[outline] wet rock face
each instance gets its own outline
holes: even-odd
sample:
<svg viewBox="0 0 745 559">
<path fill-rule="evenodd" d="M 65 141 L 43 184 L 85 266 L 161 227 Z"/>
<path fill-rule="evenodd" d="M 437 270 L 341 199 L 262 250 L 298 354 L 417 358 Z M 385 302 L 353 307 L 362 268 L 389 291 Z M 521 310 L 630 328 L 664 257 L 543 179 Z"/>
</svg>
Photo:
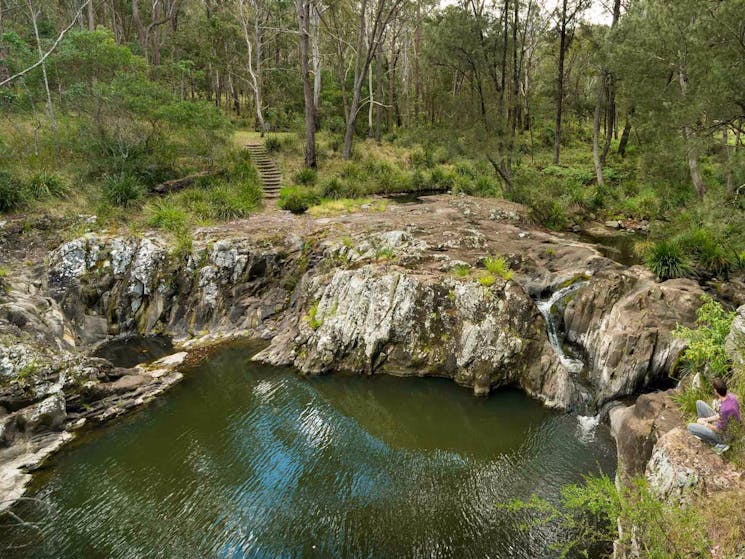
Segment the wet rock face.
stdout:
<svg viewBox="0 0 745 559">
<path fill-rule="evenodd" d="M 620 396 L 632 394 L 666 376 L 684 346 L 684 342 L 672 335 L 677 324 L 692 325 L 695 320 L 695 311 L 700 306 L 701 288 L 692 280 L 672 280 L 658 284 L 649 272 L 639 267 L 626 270 L 603 270 L 592 278 L 566 307 L 564 316 L 568 339 L 582 347 L 588 357 L 588 379 L 593 388 L 598 405 Z"/>
<path fill-rule="evenodd" d="M 518 385 L 550 404 L 567 408 L 583 404 L 584 395 L 574 385 L 555 357 L 545 337 L 545 324 L 532 301 L 516 283 L 499 279 L 490 287 L 444 275 L 398 271 L 374 265 L 367 265 L 351 270 L 338 270 L 327 275 L 307 277 L 297 304 L 306 311 L 291 316 L 280 328 L 280 333 L 256 359 L 277 365 L 292 365 L 308 375 L 341 370 L 402 375 L 447 377 L 473 389 L 475 394 L 486 394 L 496 386 Z"/>
<path fill-rule="evenodd" d="M 259 248 L 242 239 L 227 239 L 197 244 L 190 254 L 176 256 L 170 253 L 167 244 L 157 237 L 140 239 L 91 235 L 65 244 L 50 255 L 49 285 L 54 290 L 66 314 L 75 326 L 79 341 L 93 343 L 108 334 L 135 333 L 145 334 L 166 332 L 172 335 L 190 336 L 206 330 L 214 331 L 257 328 L 264 319 L 283 309 L 288 293 L 279 287 L 279 278 L 286 254 L 283 245 Z M 107 331 L 102 331 L 101 324 L 107 325 Z M 98 336 L 89 336 L 92 330 Z"/>
</svg>

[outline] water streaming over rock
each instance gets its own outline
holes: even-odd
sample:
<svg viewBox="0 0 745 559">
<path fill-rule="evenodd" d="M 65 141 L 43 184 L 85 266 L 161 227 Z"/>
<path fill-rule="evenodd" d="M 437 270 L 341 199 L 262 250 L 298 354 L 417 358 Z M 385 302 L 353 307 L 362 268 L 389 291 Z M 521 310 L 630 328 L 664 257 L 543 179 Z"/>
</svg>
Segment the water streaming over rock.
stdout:
<svg viewBox="0 0 745 559">
<path fill-rule="evenodd" d="M 538 309 L 544 317 L 546 323 L 547 333 L 551 344 L 564 367 L 569 371 L 573 373 L 579 373 L 584 369 L 585 363 L 580 359 L 567 353 L 564 344 L 564 336 L 562 331 L 563 325 L 563 310 L 565 300 L 588 282 L 584 281 L 578 281 L 553 293 L 549 299 L 542 301 L 536 303 Z"/>
</svg>

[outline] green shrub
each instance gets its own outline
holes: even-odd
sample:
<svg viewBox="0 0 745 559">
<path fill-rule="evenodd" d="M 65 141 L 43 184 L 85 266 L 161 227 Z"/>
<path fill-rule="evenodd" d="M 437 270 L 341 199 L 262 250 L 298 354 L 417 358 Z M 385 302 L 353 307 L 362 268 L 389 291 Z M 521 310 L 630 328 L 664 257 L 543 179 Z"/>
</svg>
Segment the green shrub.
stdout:
<svg viewBox="0 0 745 559">
<path fill-rule="evenodd" d="M 261 189 L 255 183 L 250 183 L 234 184 L 220 183 L 214 187 L 209 192 L 209 200 L 212 216 L 217 219 L 222 220 L 236 219 L 246 217 L 258 207 L 261 201 L 262 193 Z"/>
<path fill-rule="evenodd" d="M 303 168 L 294 175 L 294 183 L 301 185 L 312 185 L 316 183 L 317 177 L 317 172 L 313 169 L 307 168 Z"/>
<path fill-rule="evenodd" d="M 662 500 L 644 477 L 631 480 L 618 490 L 609 475 L 586 476 L 583 483 L 567 485 L 562 488 L 558 506 L 534 495 L 527 501 L 516 500 L 499 506 L 527 522 L 526 530 L 549 526 L 565 535 L 555 549 L 556 557 L 611 557 L 615 541 L 621 549 L 642 549 L 643 557 L 656 558 L 710 557 L 709 549 L 714 545 L 707 536 L 707 530 L 722 523 L 721 507 L 713 507 L 710 503 L 686 502 L 681 504 L 672 500 Z M 734 548 L 740 545 L 743 532 L 742 515 L 737 504 L 729 504 L 735 517 L 733 534 L 728 533 L 725 541 L 719 542 L 726 551 L 720 556 L 733 557 Z M 618 523 L 625 528 L 619 538 Z M 734 501 L 742 497 L 735 495 Z"/>
<path fill-rule="evenodd" d="M 316 330 L 323 325 L 323 318 L 318 316 L 318 309 L 319 303 L 315 301 L 310 308 L 308 314 L 306 318 L 311 329 Z"/>
<path fill-rule="evenodd" d="M 700 227 L 695 227 L 678 236 L 677 241 L 686 252 L 692 256 L 699 271 L 703 274 L 726 278 L 736 264 L 733 259 L 710 230 Z"/>
<path fill-rule="evenodd" d="M 459 264 L 452 267 L 451 272 L 458 277 L 466 277 L 470 274 L 471 268 L 468 264 Z"/>
<path fill-rule="evenodd" d="M 710 380 L 718 376 L 726 376 L 730 368 L 731 362 L 724 348 L 725 340 L 729 332 L 735 316 L 735 312 L 728 312 L 717 302 L 707 295 L 703 295 L 701 299 L 703 304 L 696 312 L 696 328 L 689 328 L 678 326 L 674 332 L 676 336 L 687 341 L 688 346 L 682 357 L 690 372 L 701 372 L 706 378 Z"/>
<path fill-rule="evenodd" d="M 187 227 L 189 217 L 187 211 L 175 203 L 172 199 L 166 198 L 167 199 L 158 200 L 146 206 L 145 211 L 150 226 L 167 230 L 175 233 L 185 230 Z"/>
<path fill-rule="evenodd" d="M 307 211 L 312 206 L 320 203 L 320 198 L 315 190 L 305 187 L 283 187 L 280 192 L 279 207 L 295 214 L 301 214 Z"/>
<path fill-rule="evenodd" d="M 478 174 L 475 169 L 472 163 L 465 161 L 458 161 L 454 166 L 455 174 L 462 177 L 466 177 L 471 179 L 475 179 Z"/>
<path fill-rule="evenodd" d="M 381 247 L 376 252 L 376 258 L 383 260 L 390 260 L 395 258 L 395 252 L 393 248 L 389 247 Z"/>
<path fill-rule="evenodd" d="M 115 206 L 126 207 L 141 198 L 145 192 L 145 186 L 135 177 L 130 174 L 123 174 L 106 176 L 103 182 L 103 193 L 106 200 Z"/>
<path fill-rule="evenodd" d="M 268 152 L 275 152 L 280 150 L 282 143 L 278 137 L 274 136 L 267 136 L 264 141 L 264 146 Z"/>
<path fill-rule="evenodd" d="M 41 171 L 33 174 L 27 181 L 27 190 L 30 196 L 36 199 L 53 198 L 64 198 L 70 193 L 70 187 L 65 178 L 58 174 Z"/>
<path fill-rule="evenodd" d="M 410 162 L 413 167 L 417 169 L 430 167 L 432 164 L 431 156 L 422 146 L 418 146 L 413 149 L 410 155 Z"/>
<path fill-rule="evenodd" d="M 692 270 L 690 263 L 679 244 L 673 241 L 662 240 L 651 244 L 647 249 L 645 256 L 645 261 L 647 265 L 660 281 L 688 276 Z"/>
<path fill-rule="evenodd" d="M 479 276 L 478 281 L 482 286 L 487 287 L 491 287 L 495 283 L 496 279 L 495 275 L 489 272 L 484 272 Z"/>
<path fill-rule="evenodd" d="M 18 209 L 24 205 L 26 201 L 23 185 L 20 181 L 10 173 L 6 171 L 0 171 L 0 212 L 9 212 Z"/>
<path fill-rule="evenodd" d="M 495 275 L 499 276 L 508 281 L 512 278 L 513 272 L 504 257 L 487 257 L 484 262 L 487 271 Z"/>
<path fill-rule="evenodd" d="M 250 154 L 247 150 L 235 151 L 229 154 L 224 164 L 226 178 L 230 181 L 253 182 L 258 185 L 260 181 L 258 171 L 251 159 Z"/>
<path fill-rule="evenodd" d="M 326 198 L 336 200 L 347 198 L 354 198 L 363 194 L 360 190 L 355 187 L 344 182 L 335 177 L 325 182 L 321 187 L 320 194 L 323 198 Z"/>
<path fill-rule="evenodd" d="M 708 401 L 712 399 L 713 390 L 709 382 L 703 378 L 701 386 L 695 388 L 690 385 L 676 393 L 672 397 L 673 401 L 683 412 L 690 422 L 695 422 L 697 415 L 697 408 L 696 404 L 697 400 Z"/>
<path fill-rule="evenodd" d="M 413 189 L 419 191 L 427 189 L 429 184 L 430 178 L 422 171 L 416 168 L 411 174 L 411 185 Z"/>
<path fill-rule="evenodd" d="M 568 223 L 568 217 L 565 208 L 560 200 L 549 199 L 541 197 L 534 200 L 530 203 L 531 209 L 531 213 L 534 219 L 545 226 L 551 229 L 558 230 L 565 228 Z"/>
<path fill-rule="evenodd" d="M 445 167 L 441 165 L 439 165 L 432 169 L 430 176 L 430 184 L 433 189 L 452 189 L 456 182 L 456 178 L 454 174 Z"/>
</svg>

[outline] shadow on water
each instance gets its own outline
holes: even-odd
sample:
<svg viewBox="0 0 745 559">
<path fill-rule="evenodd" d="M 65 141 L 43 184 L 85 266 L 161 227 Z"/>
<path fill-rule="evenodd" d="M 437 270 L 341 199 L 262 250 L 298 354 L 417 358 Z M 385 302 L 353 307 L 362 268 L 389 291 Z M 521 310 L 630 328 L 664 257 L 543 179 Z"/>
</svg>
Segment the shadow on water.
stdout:
<svg viewBox="0 0 745 559">
<path fill-rule="evenodd" d="M 126 368 L 130 368 L 140 364 L 156 360 L 173 352 L 173 346 L 170 338 L 163 336 L 136 336 L 131 336 L 115 338 L 98 346 L 92 355 L 108 360 L 116 366 Z"/>
<path fill-rule="evenodd" d="M 516 390 L 502 390 L 483 400 L 443 379 L 343 376 L 304 379 L 291 370 L 257 365 L 249 360 L 257 345 L 242 343 L 222 348 L 204 362 L 184 372 L 185 380 L 161 400 L 124 420 L 87 432 L 84 443 L 66 447 L 33 483 L 28 496 L 41 500 L 49 512 L 34 535 L 0 528 L 0 557 L 64 557 L 217 557 L 479 557 L 545 559 L 557 556 L 550 546 L 565 537 L 555 525 L 524 529 L 524 518 L 497 508 L 497 503 L 536 495 L 554 500 L 564 484 L 581 481 L 582 475 L 600 470 L 612 475 L 615 469 L 615 450 L 606 429 L 600 425 L 588 434 L 580 428 L 577 417 L 545 409 Z M 28 546 L 18 552 L 8 548 L 19 544 Z M 22 518 L 28 511 L 16 508 Z"/>
</svg>

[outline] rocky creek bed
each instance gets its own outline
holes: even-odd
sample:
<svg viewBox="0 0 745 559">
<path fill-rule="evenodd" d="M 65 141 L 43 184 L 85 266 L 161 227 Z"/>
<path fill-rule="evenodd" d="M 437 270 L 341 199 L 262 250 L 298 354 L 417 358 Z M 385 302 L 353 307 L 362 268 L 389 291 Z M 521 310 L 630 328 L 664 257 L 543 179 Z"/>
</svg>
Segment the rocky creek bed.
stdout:
<svg viewBox="0 0 745 559">
<path fill-rule="evenodd" d="M 347 370 L 355 373 L 445 377 L 483 396 L 500 387 L 516 387 L 548 406 L 593 415 L 617 399 L 634 395 L 665 378 L 684 345 L 671 334 L 676 324 L 692 325 L 702 289 L 690 279 L 659 283 L 642 266 L 629 267 L 605 257 L 595 246 L 537 227 L 521 205 L 466 197 L 432 196 L 416 204 L 391 204 L 386 210 L 320 218 L 267 211 L 243 221 L 197 230 L 190 251 L 178 252 L 157 232 L 135 236 L 109 232 L 92 232 L 47 250 L 18 248 L 18 242 L 2 239 L 5 264 L 10 270 L 6 294 L 0 300 L 0 499 L 6 506 L 22 493 L 32 471 L 84 424 L 108 419 L 149 401 L 181 379 L 180 363 L 196 359 L 200 348 L 233 337 L 264 338 L 270 344 L 254 359 L 275 366 L 291 366 L 307 376 Z M 144 366 L 121 368 L 91 354 L 98 345 L 115 336 L 161 335 L 173 338 L 177 356 Z M 575 282 L 584 282 L 563 304 L 558 317 L 564 339 L 582 356 L 584 367 L 566 367 L 548 337 L 546 323 L 536 303 Z M 486 257 L 503 256 L 514 273 L 509 280 L 494 275 L 491 282 L 480 282 Z M 639 460 L 651 455 L 656 440 L 647 444 Z"/>
</svg>

